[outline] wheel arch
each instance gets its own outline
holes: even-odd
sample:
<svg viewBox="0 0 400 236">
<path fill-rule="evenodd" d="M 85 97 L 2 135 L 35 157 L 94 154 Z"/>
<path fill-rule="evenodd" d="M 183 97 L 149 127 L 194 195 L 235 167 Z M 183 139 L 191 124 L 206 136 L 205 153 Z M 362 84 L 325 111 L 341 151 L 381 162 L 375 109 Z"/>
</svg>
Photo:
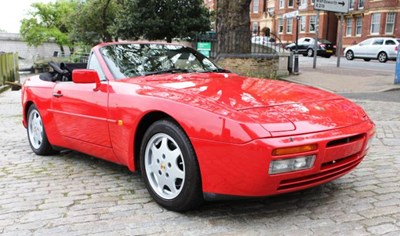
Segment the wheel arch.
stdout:
<svg viewBox="0 0 400 236">
<path fill-rule="evenodd" d="M 27 121 L 28 111 L 31 106 L 35 104 L 31 101 L 27 101 L 24 106 L 23 109 L 23 123 L 24 127 L 27 127 Z"/>
<path fill-rule="evenodd" d="M 180 127 L 181 127 L 177 121 L 172 117 L 166 113 L 159 111 L 154 111 L 149 113 L 142 117 L 142 118 L 138 124 L 134 135 L 133 152 L 133 163 L 132 161 L 133 166 L 129 169 L 135 170 L 139 170 L 140 168 L 140 149 L 143 139 L 145 133 L 148 128 L 155 122 L 162 119 L 167 119 L 175 123 Z"/>
</svg>

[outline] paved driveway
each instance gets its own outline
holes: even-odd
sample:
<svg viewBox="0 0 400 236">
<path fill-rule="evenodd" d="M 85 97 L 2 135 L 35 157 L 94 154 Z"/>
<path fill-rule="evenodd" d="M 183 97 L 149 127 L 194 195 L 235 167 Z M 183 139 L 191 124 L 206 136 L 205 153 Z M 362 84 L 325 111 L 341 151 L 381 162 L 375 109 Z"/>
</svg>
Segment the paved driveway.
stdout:
<svg viewBox="0 0 400 236">
<path fill-rule="evenodd" d="M 53 156 L 41 157 L 34 155 L 30 149 L 26 136 L 26 131 L 21 124 L 20 93 L 8 91 L 0 95 L 0 195 L 0 234 L 9 235 L 127 235 L 150 234 L 185 235 L 222 234 L 227 235 L 256 234 L 265 235 L 400 235 L 400 229 L 400 142 L 400 103 L 358 101 L 376 122 L 378 127 L 376 140 L 370 154 L 355 171 L 331 183 L 304 191 L 285 195 L 253 200 L 209 203 L 199 210 L 182 214 L 166 211 L 153 202 L 146 190 L 139 174 L 129 172 L 126 168 L 74 152 L 68 152 Z"/>
</svg>

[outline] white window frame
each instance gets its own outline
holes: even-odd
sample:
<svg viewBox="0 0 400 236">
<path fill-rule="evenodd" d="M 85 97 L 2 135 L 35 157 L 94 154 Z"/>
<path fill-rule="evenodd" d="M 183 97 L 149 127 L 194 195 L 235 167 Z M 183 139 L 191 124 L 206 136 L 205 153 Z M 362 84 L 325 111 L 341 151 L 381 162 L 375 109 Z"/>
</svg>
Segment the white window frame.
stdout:
<svg viewBox="0 0 400 236">
<path fill-rule="evenodd" d="M 306 32 L 306 16 L 300 16 L 300 21 L 299 19 L 300 25 L 300 29 L 299 29 L 301 33 L 302 31 L 302 33 Z"/>
<path fill-rule="evenodd" d="M 349 10 L 354 10 L 355 0 L 349 0 Z"/>
<path fill-rule="evenodd" d="M 286 34 L 292 34 L 293 32 L 293 19 L 295 18 L 287 18 L 286 23 Z"/>
<path fill-rule="evenodd" d="M 282 18 L 278 18 L 278 32 L 279 34 L 283 34 L 284 30 L 284 19 Z"/>
<path fill-rule="evenodd" d="M 365 5 L 365 1 L 363 0 L 358 0 L 358 9 L 364 9 Z"/>
<path fill-rule="evenodd" d="M 296 0 L 288 0 L 288 8 L 293 8 L 294 6 L 294 1 Z M 291 4 L 291 5 L 290 6 L 290 4 Z"/>
<path fill-rule="evenodd" d="M 309 32 L 311 33 L 315 33 L 316 31 L 316 24 L 317 20 L 316 19 L 316 15 L 313 15 L 309 17 Z M 312 22 L 314 24 L 314 28 L 312 31 L 311 28 Z"/>
<path fill-rule="evenodd" d="M 345 34 L 347 37 L 351 37 L 352 36 L 353 20 L 352 18 L 346 18 L 346 30 Z"/>
<path fill-rule="evenodd" d="M 394 12 L 390 12 L 386 14 L 386 19 L 385 30 L 385 34 L 393 34 L 394 32 L 395 23 L 396 19 L 396 13 Z M 388 32 L 388 27 L 390 23 L 391 25 L 391 31 Z"/>
<path fill-rule="evenodd" d="M 251 12 L 255 13 L 259 13 L 259 0 L 253 0 L 253 10 L 252 8 L 253 11 Z"/>
<path fill-rule="evenodd" d="M 281 9 L 285 8 L 285 1 L 283 0 L 279 0 L 279 9 Z"/>
<path fill-rule="evenodd" d="M 371 21 L 370 34 L 373 35 L 378 35 L 380 32 L 380 27 L 381 13 L 373 13 L 371 16 Z"/>
<path fill-rule="evenodd" d="M 258 34 L 259 32 L 258 28 L 259 26 L 258 22 L 254 21 L 256 22 L 252 22 L 252 32 L 250 33 L 254 34 Z"/>
<path fill-rule="evenodd" d="M 355 32 L 356 36 L 361 36 L 362 34 L 362 30 L 363 20 L 362 16 L 358 16 L 360 17 L 356 17 L 356 27 Z"/>
</svg>

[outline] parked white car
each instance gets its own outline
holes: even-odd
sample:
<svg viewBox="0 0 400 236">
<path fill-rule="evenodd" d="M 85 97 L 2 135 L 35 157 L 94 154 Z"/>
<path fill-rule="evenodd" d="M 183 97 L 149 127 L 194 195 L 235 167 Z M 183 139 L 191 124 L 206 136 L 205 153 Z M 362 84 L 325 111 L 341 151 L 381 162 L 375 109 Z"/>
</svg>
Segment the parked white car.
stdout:
<svg viewBox="0 0 400 236">
<path fill-rule="evenodd" d="M 367 39 L 359 43 L 359 44 L 347 47 L 344 52 L 346 59 L 352 60 L 356 58 L 361 58 L 366 61 L 370 61 L 372 59 L 376 59 L 380 62 L 384 63 L 388 60 L 396 60 L 397 52 L 399 48 L 400 40 L 395 38 L 383 37 L 378 38 L 373 38 Z"/>
</svg>

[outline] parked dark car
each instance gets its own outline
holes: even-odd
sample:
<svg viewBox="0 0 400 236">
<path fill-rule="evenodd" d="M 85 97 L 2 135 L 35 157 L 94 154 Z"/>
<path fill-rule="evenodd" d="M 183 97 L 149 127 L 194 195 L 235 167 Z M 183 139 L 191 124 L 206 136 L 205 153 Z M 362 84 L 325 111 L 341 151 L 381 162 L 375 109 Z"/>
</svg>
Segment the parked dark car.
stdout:
<svg viewBox="0 0 400 236">
<path fill-rule="evenodd" d="M 336 53 L 336 46 L 331 42 L 325 39 L 319 39 L 317 43 L 317 56 L 321 56 L 324 57 L 329 58 Z M 305 56 L 310 56 L 310 57 L 314 55 L 314 48 L 315 38 L 306 37 L 298 39 L 298 50 L 299 54 L 301 54 Z M 296 49 L 296 45 L 295 43 L 291 43 L 285 47 L 286 50 L 295 51 Z"/>
</svg>

